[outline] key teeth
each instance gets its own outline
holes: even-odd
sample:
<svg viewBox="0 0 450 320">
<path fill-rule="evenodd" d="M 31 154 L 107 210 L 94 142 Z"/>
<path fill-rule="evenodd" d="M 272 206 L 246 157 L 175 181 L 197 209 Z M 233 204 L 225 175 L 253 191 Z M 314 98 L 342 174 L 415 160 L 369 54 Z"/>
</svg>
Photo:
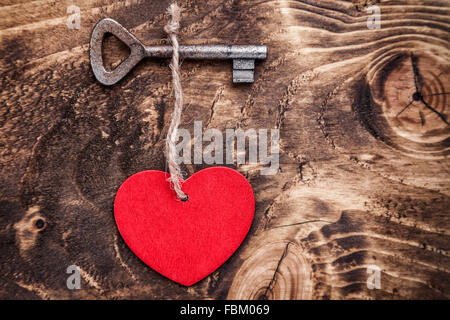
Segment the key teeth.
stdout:
<svg viewBox="0 0 450 320">
<path fill-rule="evenodd" d="M 233 83 L 253 83 L 254 81 L 254 75 L 255 61 L 254 59 L 250 59 L 242 58 L 241 59 L 237 58 L 238 59 L 233 59 Z"/>
<path fill-rule="evenodd" d="M 241 70 L 233 69 L 233 83 L 253 83 L 254 81 L 254 71 L 252 70 Z"/>
<path fill-rule="evenodd" d="M 233 69 L 240 70 L 253 70 L 255 67 L 255 60 L 253 59 L 233 59 Z"/>
</svg>

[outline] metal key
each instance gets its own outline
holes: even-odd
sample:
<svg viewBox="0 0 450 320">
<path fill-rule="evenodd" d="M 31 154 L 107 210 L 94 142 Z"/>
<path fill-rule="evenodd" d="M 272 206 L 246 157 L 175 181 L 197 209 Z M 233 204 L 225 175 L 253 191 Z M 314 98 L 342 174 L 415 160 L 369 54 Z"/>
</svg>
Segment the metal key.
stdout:
<svg viewBox="0 0 450 320">
<path fill-rule="evenodd" d="M 137 38 L 115 20 L 106 18 L 99 21 L 92 31 L 90 43 L 90 60 L 93 71 L 98 81 L 105 85 L 113 85 L 119 81 L 138 63 L 145 57 L 162 58 L 171 58 L 173 50 L 172 46 L 146 46 L 140 42 Z M 233 59 L 233 83 L 252 83 L 254 80 L 254 66 L 255 59 L 265 59 L 267 55 L 267 47 L 258 45 L 180 45 L 179 49 L 180 57 L 188 59 Z M 108 33 L 112 34 L 125 43 L 130 49 L 130 55 L 113 70 L 107 71 L 104 67 L 102 55 L 102 45 L 104 36 Z"/>
</svg>

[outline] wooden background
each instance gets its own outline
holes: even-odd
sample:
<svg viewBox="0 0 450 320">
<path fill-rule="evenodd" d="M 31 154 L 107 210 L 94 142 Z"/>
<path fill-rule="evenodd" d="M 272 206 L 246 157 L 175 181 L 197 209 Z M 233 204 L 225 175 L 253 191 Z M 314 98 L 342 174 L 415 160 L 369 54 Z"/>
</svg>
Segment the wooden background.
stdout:
<svg viewBox="0 0 450 320">
<path fill-rule="evenodd" d="M 164 138 L 173 105 L 170 73 L 167 60 L 144 60 L 116 86 L 104 87 L 95 80 L 89 64 L 89 37 L 94 24 L 103 17 L 115 18 L 146 44 L 164 43 L 167 1 L 0 0 L 0 298 L 36 299 L 94 298 L 239 299 L 347 299 L 449 298 L 450 294 L 450 198 L 449 127 L 445 118 L 449 112 L 450 72 L 450 4 L 448 0 L 348 1 L 326 0 L 301 0 L 295 1 L 179 0 L 184 10 L 180 39 L 183 44 L 205 43 L 266 44 L 269 49 L 268 60 L 257 64 L 254 85 L 232 85 L 231 62 L 183 61 L 182 74 L 186 107 L 181 126 L 192 131 L 194 118 L 210 128 L 280 128 L 280 171 L 274 176 L 261 176 L 257 164 L 236 167 L 253 185 L 256 201 L 255 221 L 243 245 L 221 268 L 189 289 L 170 281 L 145 266 L 124 244 L 114 223 L 112 207 L 116 189 L 130 174 L 147 169 L 165 170 L 163 154 Z M 107 65 L 115 66 L 128 51 L 112 37 L 105 40 Z M 367 29 L 365 6 L 376 2 L 381 9 L 381 30 Z M 67 290 L 67 266 L 78 265 L 82 276 L 81 290 Z M 81 8 L 81 29 L 67 29 L 67 7 L 73 3 Z M 381 268 L 381 290 L 369 290 L 366 284 L 370 264 Z M 412 100 L 418 86 L 425 102 Z M 205 166 L 195 165 L 184 168 L 191 174 Z"/>
</svg>

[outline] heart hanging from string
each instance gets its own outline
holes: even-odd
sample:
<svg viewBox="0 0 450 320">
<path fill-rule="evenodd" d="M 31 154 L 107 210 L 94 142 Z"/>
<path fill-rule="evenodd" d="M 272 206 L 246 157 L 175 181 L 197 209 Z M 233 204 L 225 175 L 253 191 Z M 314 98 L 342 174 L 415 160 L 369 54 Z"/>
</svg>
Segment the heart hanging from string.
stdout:
<svg viewBox="0 0 450 320">
<path fill-rule="evenodd" d="M 154 170 L 140 172 L 127 179 L 121 186 L 116 196 L 114 205 L 115 219 L 121 235 L 133 252 L 150 267 L 170 279 L 184 285 L 189 286 L 199 281 L 220 267 L 238 248 L 248 232 L 252 222 L 254 209 L 254 199 L 251 187 L 245 178 L 235 170 L 224 167 L 211 167 L 195 173 L 182 184 L 183 191 L 190 197 L 187 201 L 180 201 L 167 181 L 169 175 L 165 172 Z"/>
<path fill-rule="evenodd" d="M 238 172 L 228 167 L 211 167 L 197 172 L 184 181 L 179 167 L 176 161 L 176 148 L 175 144 L 183 106 L 183 98 L 179 67 L 179 47 L 177 36 L 180 18 L 180 9 L 175 3 L 168 8 L 172 20 L 165 27 L 173 48 L 171 65 L 175 105 L 167 134 L 165 152 L 169 173 L 155 170 L 142 171 L 131 176 L 122 184 L 117 192 L 114 203 L 114 213 L 119 232 L 129 247 L 143 262 L 162 275 L 185 286 L 193 285 L 213 272 L 232 256 L 247 235 L 253 219 L 255 204 L 253 192 L 250 183 Z"/>
</svg>

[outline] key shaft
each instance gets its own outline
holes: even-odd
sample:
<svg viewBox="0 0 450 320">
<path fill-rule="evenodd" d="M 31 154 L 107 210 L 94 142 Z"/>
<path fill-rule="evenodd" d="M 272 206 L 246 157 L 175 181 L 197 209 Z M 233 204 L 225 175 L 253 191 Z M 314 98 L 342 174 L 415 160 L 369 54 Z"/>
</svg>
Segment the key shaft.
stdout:
<svg viewBox="0 0 450 320">
<path fill-rule="evenodd" d="M 225 45 L 219 44 L 217 45 L 179 45 L 179 51 L 180 57 L 186 59 L 218 59 L 222 60 L 229 59 L 265 59 L 267 55 L 267 47 L 259 45 Z M 146 57 L 157 58 L 168 58 L 172 57 L 173 49 L 171 46 L 144 46 Z"/>
</svg>

